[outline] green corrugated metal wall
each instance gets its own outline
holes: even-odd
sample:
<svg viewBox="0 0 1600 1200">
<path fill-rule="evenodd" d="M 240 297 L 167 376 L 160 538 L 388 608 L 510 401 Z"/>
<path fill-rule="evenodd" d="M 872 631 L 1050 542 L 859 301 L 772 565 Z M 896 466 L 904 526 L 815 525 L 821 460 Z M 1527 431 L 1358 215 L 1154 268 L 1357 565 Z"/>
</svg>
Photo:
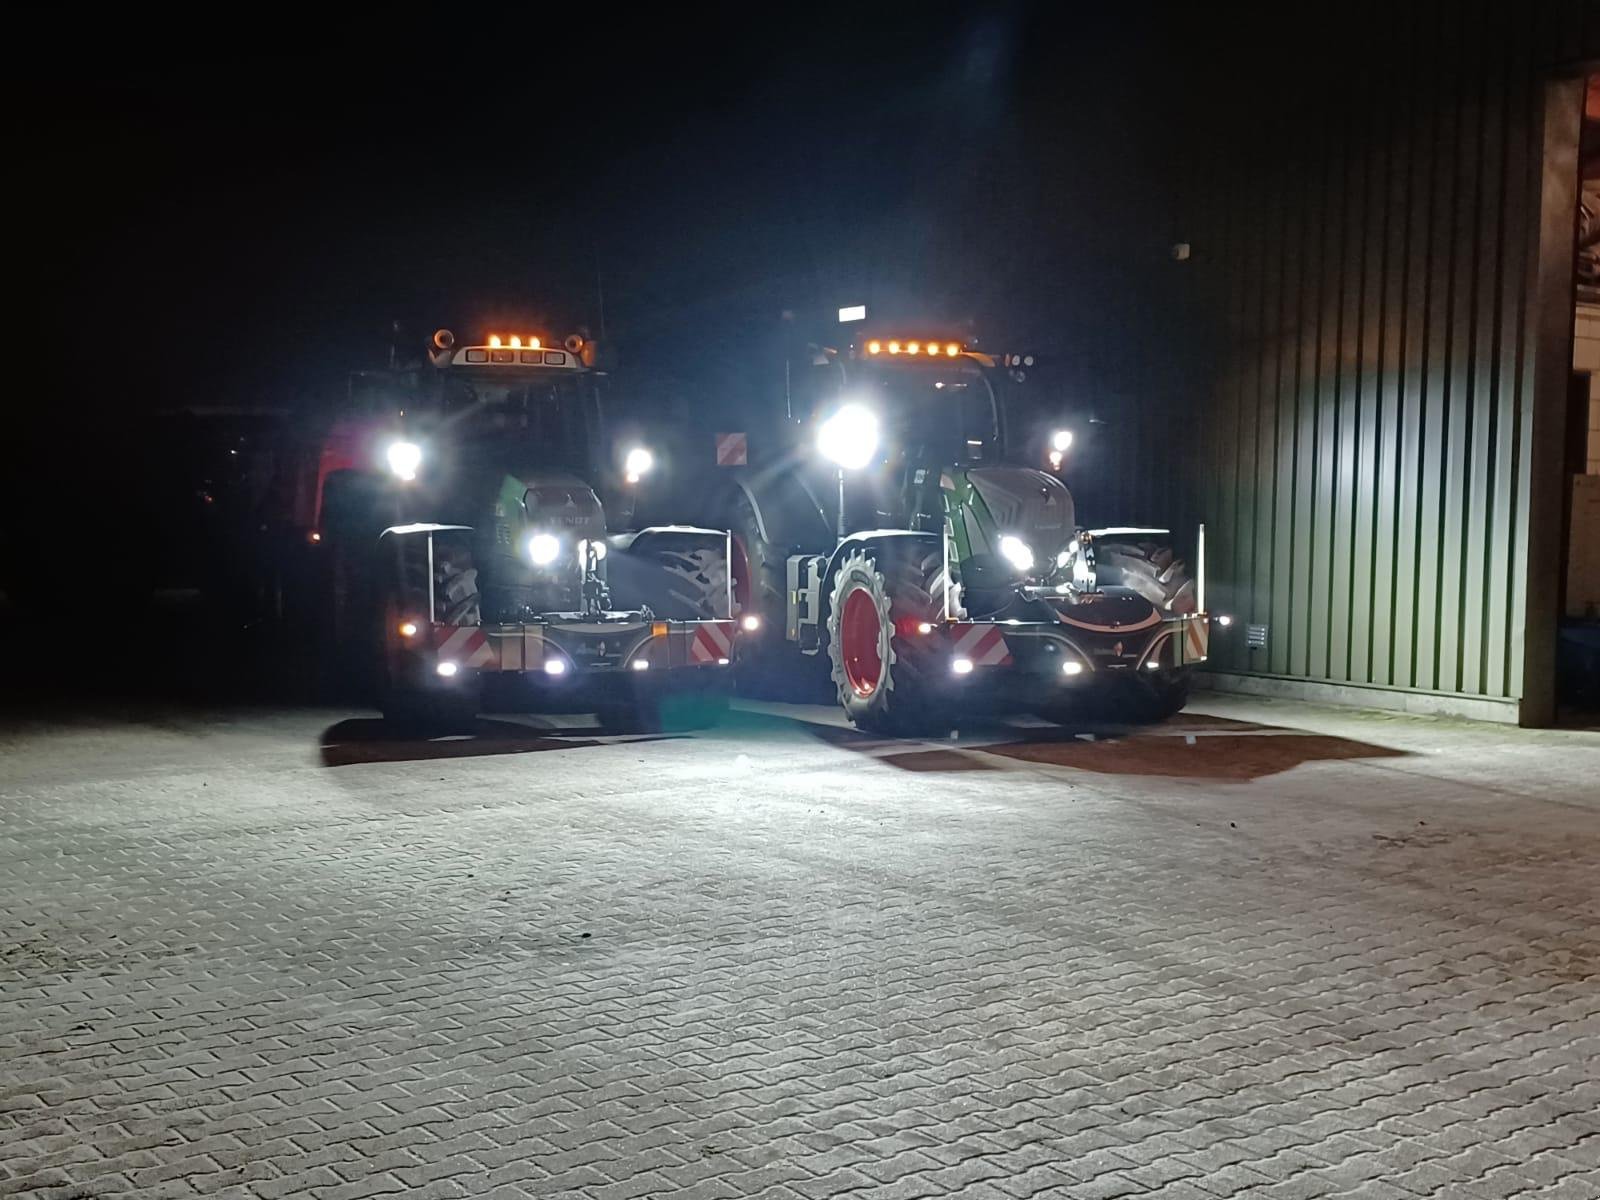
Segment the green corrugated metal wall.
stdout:
<svg viewBox="0 0 1600 1200">
<path fill-rule="evenodd" d="M 1207 521 L 1212 610 L 1234 612 L 1241 628 L 1214 643 L 1214 666 L 1230 671 L 1515 700 L 1521 690 L 1534 355 L 1531 328 L 1539 214 L 1543 84 L 1555 68 L 1600 53 L 1600 23 L 1595 4 L 1468 4 L 1342 14 L 1376 29 L 1402 22 L 1363 57 L 1294 73 L 1305 93 L 1263 94 L 1245 129 L 1235 108 L 1227 125 L 1245 146 L 1218 147 L 1212 170 L 1201 166 L 1183 218 L 1194 253 L 1184 287 L 1209 329 L 1210 389 L 1185 402 L 1201 416 L 1198 447 L 1188 442 L 1196 422 L 1179 420 L 1161 440 L 1195 464 L 1167 502 L 1182 519 Z M 1246 649 L 1242 625 L 1268 626 L 1265 649 Z"/>
</svg>

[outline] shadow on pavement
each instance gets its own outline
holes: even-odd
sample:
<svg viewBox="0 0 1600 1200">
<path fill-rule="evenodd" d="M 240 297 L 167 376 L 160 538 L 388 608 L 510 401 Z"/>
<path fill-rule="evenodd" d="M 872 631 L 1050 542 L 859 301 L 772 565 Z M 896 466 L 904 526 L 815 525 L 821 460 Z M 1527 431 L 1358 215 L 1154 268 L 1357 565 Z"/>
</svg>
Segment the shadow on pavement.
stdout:
<svg viewBox="0 0 1600 1200">
<path fill-rule="evenodd" d="M 958 750 L 938 748 L 874 755 L 878 761 L 905 771 L 929 773 L 988 771 L 1001 770 L 999 766 L 976 755 Z"/>
<path fill-rule="evenodd" d="M 1248 782 L 1314 762 L 1406 757 L 1407 751 L 1299 729 L 1191 714 L 1181 714 L 1161 724 L 1135 728 L 1086 726 L 1080 729 L 1029 729 L 1015 742 L 984 747 L 982 752 L 1024 762 L 1062 766 L 1108 775 L 1151 776 L 1209 781 Z"/>
<path fill-rule="evenodd" d="M 996 759 L 1081 770 L 1106 775 L 1161 777 L 1202 781 L 1247 782 L 1315 762 L 1406 757 L 1406 751 L 1312 731 L 1192 714 L 1181 714 L 1163 723 L 1143 727 L 1085 722 L 1070 727 L 1009 724 L 991 720 L 961 724 L 958 738 L 945 743 L 909 740 L 901 750 L 896 744 L 846 727 L 804 722 L 810 736 L 901 770 L 928 773 L 1002 770 Z"/>
<path fill-rule="evenodd" d="M 336 767 L 363 764 L 440 760 L 590 748 L 614 743 L 617 739 L 602 740 L 591 731 L 573 732 L 539 729 L 512 721 L 478 718 L 470 734 L 425 739 L 395 731 L 380 718 L 343 719 L 325 730 L 320 739 L 320 755 L 323 766 Z M 629 742 L 660 740 L 657 736 L 627 738 Z"/>
</svg>

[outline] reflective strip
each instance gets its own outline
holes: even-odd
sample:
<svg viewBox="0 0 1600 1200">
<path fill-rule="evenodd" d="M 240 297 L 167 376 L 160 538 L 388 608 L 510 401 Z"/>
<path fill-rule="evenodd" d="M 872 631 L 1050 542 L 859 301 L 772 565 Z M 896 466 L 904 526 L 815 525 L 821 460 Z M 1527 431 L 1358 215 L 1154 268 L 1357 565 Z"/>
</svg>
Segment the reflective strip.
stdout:
<svg viewBox="0 0 1600 1200">
<path fill-rule="evenodd" d="M 1203 618 L 1187 620 L 1185 635 L 1186 661 L 1204 661 L 1208 655 L 1209 631 L 1209 621 Z"/>
<path fill-rule="evenodd" d="M 999 626 L 991 624 L 950 625 L 953 638 L 953 652 L 955 656 L 968 658 L 976 666 L 989 666 L 1010 665 L 1013 661 L 1006 642 Z"/>
<path fill-rule="evenodd" d="M 474 668 L 486 668 L 499 661 L 496 654 L 481 626 L 443 626 L 436 629 L 437 651 L 440 658 L 453 660 L 462 665 Z"/>
<path fill-rule="evenodd" d="M 691 662 L 698 664 L 715 663 L 730 657 L 734 634 L 734 624 L 730 622 L 709 622 L 699 625 L 695 630 L 689 656 Z"/>
<path fill-rule="evenodd" d="M 524 661 L 523 651 L 524 647 L 524 639 L 523 630 L 519 627 L 511 627 L 510 629 L 493 637 L 499 653 L 500 669 L 504 671 L 519 671 L 523 669 Z"/>
<path fill-rule="evenodd" d="M 490 645 L 498 660 L 497 669 L 507 672 L 542 669 L 545 636 L 539 627 L 512 625 L 489 631 Z"/>
</svg>

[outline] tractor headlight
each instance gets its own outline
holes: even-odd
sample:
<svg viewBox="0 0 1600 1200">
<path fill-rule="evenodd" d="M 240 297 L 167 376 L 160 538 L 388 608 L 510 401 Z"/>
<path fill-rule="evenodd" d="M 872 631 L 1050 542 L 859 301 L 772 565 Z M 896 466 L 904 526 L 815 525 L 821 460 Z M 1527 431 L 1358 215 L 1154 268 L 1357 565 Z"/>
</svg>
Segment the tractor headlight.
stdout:
<svg viewBox="0 0 1600 1200">
<path fill-rule="evenodd" d="M 636 483 L 653 468 L 654 461 L 652 452 L 645 447 L 634 447 L 627 452 L 624 462 L 624 469 L 627 482 Z"/>
<path fill-rule="evenodd" d="M 532 562 L 538 566 L 546 566 L 554 562 L 560 554 L 560 540 L 549 533 L 540 533 L 531 536 L 527 544 L 528 553 Z"/>
<path fill-rule="evenodd" d="M 1025 573 L 1033 570 L 1035 559 L 1032 550 L 1023 540 L 1013 535 L 1005 535 L 1000 539 L 999 546 L 1000 554 L 1019 572 Z"/>
<path fill-rule="evenodd" d="M 819 427 L 817 438 L 817 448 L 822 455 L 842 469 L 860 469 L 872 462 L 877 452 L 879 437 L 879 425 L 877 416 L 863 405 L 851 403 L 842 406 Z"/>
<path fill-rule="evenodd" d="M 1073 435 L 1071 431 L 1063 429 L 1051 433 L 1050 450 L 1064 454 L 1071 447 L 1073 440 Z"/>
<path fill-rule="evenodd" d="M 422 459 L 422 450 L 416 443 L 401 440 L 390 443 L 385 452 L 386 462 L 392 474 L 404 481 L 415 481 Z"/>
</svg>

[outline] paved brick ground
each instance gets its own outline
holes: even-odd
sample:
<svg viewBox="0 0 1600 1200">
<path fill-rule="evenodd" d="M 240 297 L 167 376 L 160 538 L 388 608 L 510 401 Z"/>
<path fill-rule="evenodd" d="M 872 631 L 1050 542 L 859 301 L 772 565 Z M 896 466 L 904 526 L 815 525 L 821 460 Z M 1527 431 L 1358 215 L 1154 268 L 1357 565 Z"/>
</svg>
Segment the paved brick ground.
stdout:
<svg viewBox="0 0 1600 1200">
<path fill-rule="evenodd" d="M 718 735 L 626 743 L 487 724 L 483 741 L 418 747 L 370 741 L 369 725 L 307 714 L 157 715 L 11 727 L 0 741 L 0 1193 L 48 1196 L 589 1196 L 960 1197 L 1600 1197 L 1600 739 L 1217 700 L 1176 725 L 1126 741 L 992 732 L 934 746 L 864 743 L 812 710 L 747 715 Z"/>
</svg>

